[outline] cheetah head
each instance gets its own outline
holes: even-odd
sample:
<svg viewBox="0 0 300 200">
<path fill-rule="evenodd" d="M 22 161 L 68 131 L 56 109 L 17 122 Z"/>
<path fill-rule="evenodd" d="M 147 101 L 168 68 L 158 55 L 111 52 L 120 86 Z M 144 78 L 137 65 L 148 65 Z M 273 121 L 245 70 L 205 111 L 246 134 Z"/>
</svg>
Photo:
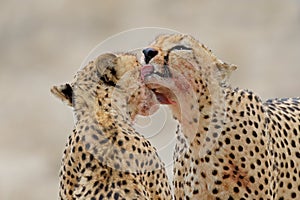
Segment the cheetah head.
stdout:
<svg viewBox="0 0 300 200">
<path fill-rule="evenodd" d="M 53 94 L 67 104 L 77 110 L 79 106 L 91 105 L 106 99 L 110 101 L 120 109 L 127 109 L 123 112 L 130 115 L 130 119 L 134 119 L 137 114 L 144 115 L 148 115 L 157 110 L 157 101 L 154 93 L 145 86 L 141 79 L 139 70 L 141 66 L 137 60 L 136 56 L 129 54 L 117 54 L 107 53 L 99 56 L 93 61 L 92 61 L 75 75 L 73 82 L 64 84 L 58 86 L 54 86 L 50 89 Z"/>
<path fill-rule="evenodd" d="M 165 104 L 169 104 L 174 116 L 181 122 L 185 121 L 187 125 L 193 123 L 193 118 L 196 123 L 199 118 L 199 113 L 204 114 L 210 113 L 225 101 L 222 96 L 223 88 L 227 86 L 227 81 L 232 71 L 236 70 L 236 66 L 225 63 L 218 59 L 209 49 L 189 35 L 179 34 L 173 35 L 161 35 L 147 48 L 143 49 L 144 61 L 141 71 L 143 79 L 147 86 L 155 92 L 160 103 Z"/>
</svg>

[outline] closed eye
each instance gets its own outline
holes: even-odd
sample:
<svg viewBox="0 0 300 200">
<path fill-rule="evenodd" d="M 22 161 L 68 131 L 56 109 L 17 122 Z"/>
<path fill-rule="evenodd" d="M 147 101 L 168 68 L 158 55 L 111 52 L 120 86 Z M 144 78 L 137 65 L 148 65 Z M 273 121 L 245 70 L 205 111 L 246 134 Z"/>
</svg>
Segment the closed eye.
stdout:
<svg viewBox="0 0 300 200">
<path fill-rule="evenodd" d="M 173 51 L 174 50 L 192 50 L 192 48 L 184 46 L 185 45 L 177 45 L 175 46 L 170 49 L 169 48 L 169 52 Z"/>
<path fill-rule="evenodd" d="M 171 51 L 176 50 L 192 50 L 192 48 L 184 46 L 185 45 L 177 45 L 169 49 L 167 53 L 164 57 L 164 72 L 165 70 L 164 75 L 167 77 L 171 77 L 172 75 L 168 67 L 169 55 Z"/>
</svg>

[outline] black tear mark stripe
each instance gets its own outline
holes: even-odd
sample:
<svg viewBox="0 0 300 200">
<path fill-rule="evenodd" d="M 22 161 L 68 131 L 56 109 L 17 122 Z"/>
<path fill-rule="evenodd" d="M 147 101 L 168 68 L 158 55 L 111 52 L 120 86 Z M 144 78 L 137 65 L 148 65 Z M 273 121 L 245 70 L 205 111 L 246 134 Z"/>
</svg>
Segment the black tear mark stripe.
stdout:
<svg viewBox="0 0 300 200">
<path fill-rule="evenodd" d="M 163 69 L 164 69 L 163 73 L 163 77 L 172 77 L 172 75 L 168 66 L 169 59 L 169 55 L 171 51 L 176 50 L 192 50 L 192 48 L 187 47 L 183 45 L 177 45 L 173 47 L 168 50 L 166 55 L 164 57 L 164 65 Z"/>
<path fill-rule="evenodd" d="M 104 76 L 103 74 L 100 78 L 100 80 L 101 80 L 106 84 L 110 86 L 111 86 L 115 87 L 116 85 L 113 81 L 109 80 L 109 79 L 106 74 Z"/>
</svg>

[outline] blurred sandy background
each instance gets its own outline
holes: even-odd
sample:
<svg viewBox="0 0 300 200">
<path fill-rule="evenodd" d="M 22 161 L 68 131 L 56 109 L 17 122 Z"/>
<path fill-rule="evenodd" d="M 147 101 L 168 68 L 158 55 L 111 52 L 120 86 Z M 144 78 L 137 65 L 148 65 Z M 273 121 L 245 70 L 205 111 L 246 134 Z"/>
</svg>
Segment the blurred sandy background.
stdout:
<svg viewBox="0 0 300 200">
<path fill-rule="evenodd" d="M 45 200 L 57 199 L 58 183 L 58 172 L 63 149 L 68 136 L 72 129 L 73 123 L 72 110 L 51 96 L 49 89 L 53 84 L 62 83 L 71 79 L 85 57 L 95 45 L 112 35 L 128 29 L 147 26 L 151 26 L 169 28 L 193 35 L 213 50 L 216 55 L 227 62 L 236 64 L 240 67 L 232 77 L 232 85 L 254 90 L 264 98 L 300 96 L 299 66 L 300 48 L 300 1 L 295 0 L 269 1 L 254 0 L 250 1 L 228 0 L 230 1 L 189 0 L 185 1 L 171 0 L 160 1 L 156 0 L 98 1 L 59 0 L 47 1 L 28 0 L 24 1 L 10 0 L 0 0 L 0 9 L 0 111 L 0 199 L 41 199 Z"/>
</svg>

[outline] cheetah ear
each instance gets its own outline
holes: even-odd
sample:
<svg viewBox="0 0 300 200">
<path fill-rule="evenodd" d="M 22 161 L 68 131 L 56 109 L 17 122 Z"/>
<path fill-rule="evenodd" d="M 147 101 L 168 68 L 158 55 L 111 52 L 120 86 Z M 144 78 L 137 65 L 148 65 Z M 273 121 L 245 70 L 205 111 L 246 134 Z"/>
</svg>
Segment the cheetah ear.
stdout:
<svg viewBox="0 0 300 200">
<path fill-rule="evenodd" d="M 229 78 L 232 72 L 236 70 L 237 68 L 237 66 L 235 65 L 222 62 L 217 62 L 216 65 L 217 69 L 221 72 L 221 76 L 222 82 L 226 83 Z"/>
<path fill-rule="evenodd" d="M 69 106 L 73 107 L 72 101 L 73 91 L 73 90 L 69 83 L 57 86 L 53 86 L 50 91 L 51 91 L 52 94 L 63 101 L 64 102 Z"/>
<path fill-rule="evenodd" d="M 118 57 L 114 54 L 110 53 L 104 53 L 106 54 L 102 54 L 96 58 L 95 63 L 96 68 L 98 72 L 98 75 L 101 76 L 106 73 L 107 68 L 110 72 L 115 67 L 117 60 Z"/>
<path fill-rule="evenodd" d="M 98 73 L 99 78 L 105 83 L 113 86 L 115 85 L 116 77 L 116 73 L 115 66 L 117 65 L 117 61 L 118 57 L 114 54 L 110 53 L 106 53 L 97 57 L 95 61 L 95 65 Z"/>
<path fill-rule="evenodd" d="M 107 68 L 113 68 L 116 64 L 117 56 L 115 54 L 109 53 L 104 53 L 106 54 L 102 54 L 96 58 L 95 63 L 95 64 L 97 68 L 98 72 L 102 72 Z"/>
</svg>

